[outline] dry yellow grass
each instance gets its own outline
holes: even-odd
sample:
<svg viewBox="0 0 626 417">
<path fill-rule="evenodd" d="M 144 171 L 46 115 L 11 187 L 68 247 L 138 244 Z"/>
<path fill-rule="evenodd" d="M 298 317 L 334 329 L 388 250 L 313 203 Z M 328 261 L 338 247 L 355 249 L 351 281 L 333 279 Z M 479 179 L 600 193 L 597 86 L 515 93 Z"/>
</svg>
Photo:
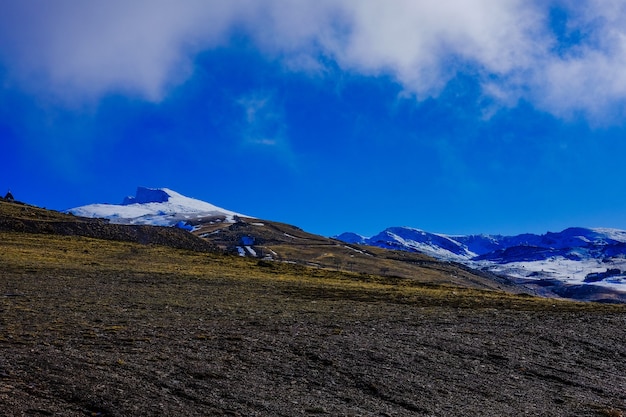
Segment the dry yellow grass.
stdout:
<svg viewBox="0 0 626 417">
<path fill-rule="evenodd" d="M 451 284 L 441 285 L 443 275 L 451 273 L 444 265 L 438 268 L 423 268 L 423 275 L 410 278 L 388 277 L 377 275 L 308 267 L 280 262 L 270 262 L 219 254 L 188 251 L 159 246 L 102 240 L 72 236 L 41 235 L 6 232 L 0 232 L 0 265 L 4 274 L 60 274 L 80 279 L 82 274 L 140 274 L 146 276 L 169 276 L 175 279 L 233 280 L 248 285 L 271 285 L 306 298 L 381 300 L 403 303 L 446 305 L 466 307 L 547 308 L 589 309 L 598 308 L 619 310 L 621 306 L 601 306 L 590 303 L 579 303 L 510 294 L 506 292 L 465 288 Z"/>
</svg>

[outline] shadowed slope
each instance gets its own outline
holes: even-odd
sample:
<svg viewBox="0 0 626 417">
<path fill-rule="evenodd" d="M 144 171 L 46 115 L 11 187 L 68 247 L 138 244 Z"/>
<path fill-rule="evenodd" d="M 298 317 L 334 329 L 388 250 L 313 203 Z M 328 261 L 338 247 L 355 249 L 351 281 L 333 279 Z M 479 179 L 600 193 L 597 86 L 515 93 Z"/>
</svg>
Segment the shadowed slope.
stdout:
<svg viewBox="0 0 626 417">
<path fill-rule="evenodd" d="M 32 206 L 17 202 L 0 201 L 0 230 L 7 231 L 14 231 L 38 234 L 72 235 L 146 244 L 155 244 L 199 251 L 213 251 L 218 250 L 215 246 L 184 231 L 176 228 L 136 225 L 128 225 L 110 224 L 106 219 L 93 219 L 75 216 Z"/>
</svg>

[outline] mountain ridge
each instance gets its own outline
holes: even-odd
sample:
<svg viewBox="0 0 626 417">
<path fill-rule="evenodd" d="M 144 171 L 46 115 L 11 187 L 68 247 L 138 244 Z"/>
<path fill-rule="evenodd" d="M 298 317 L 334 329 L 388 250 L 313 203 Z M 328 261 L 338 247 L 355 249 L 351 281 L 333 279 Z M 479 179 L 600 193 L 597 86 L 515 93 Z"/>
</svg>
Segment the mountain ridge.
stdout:
<svg viewBox="0 0 626 417">
<path fill-rule="evenodd" d="M 464 259 L 466 254 L 471 257 L 484 255 L 495 250 L 515 246 L 533 246 L 548 249 L 563 249 L 591 245 L 608 245 L 626 243 L 626 231 L 612 228 L 596 228 L 570 227 L 558 232 L 548 232 L 544 234 L 524 233 L 516 235 L 484 234 L 452 235 L 428 232 L 421 229 L 405 226 L 387 228 L 372 237 L 368 237 L 352 232 L 346 232 L 333 237 L 350 243 L 369 244 L 380 242 L 391 242 L 384 237 L 394 237 L 398 243 L 402 243 L 402 239 L 406 240 L 407 235 L 411 242 L 405 244 L 408 248 L 412 246 L 419 247 L 416 243 L 433 242 L 444 242 L 439 247 L 458 255 L 453 249 L 462 248 L 456 252 L 462 253 Z"/>
<path fill-rule="evenodd" d="M 374 246 L 427 254 L 441 260 L 459 262 L 473 268 L 508 276 L 521 283 L 550 287 L 554 283 L 585 286 L 591 284 L 626 294 L 626 232 L 620 229 L 571 227 L 558 232 L 548 232 L 541 235 L 528 233 L 511 236 L 495 235 L 448 235 L 432 233 L 409 227 L 391 227 L 369 238 L 349 232 L 336 236 L 337 239 L 357 244 Z"/>
<path fill-rule="evenodd" d="M 529 233 L 512 236 L 492 235 L 446 235 L 409 227 L 390 227 L 371 237 L 366 237 L 353 233 L 342 234 L 331 239 L 305 232 L 295 226 L 250 217 L 198 200 L 187 197 L 169 189 L 138 187 L 136 196 L 125 198 L 121 204 L 94 204 L 68 210 L 74 214 L 89 217 L 104 218 L 115 224 L 172 226 L 184 229 L 230 253 L 240 256 L 301 263 L 308 266 L 387 274 L 390 270 L 409 278 L 418 271 L 393 264 L 390 268 L 385 263 L 400 256 L 378 253 L 378 260 L 370 259 L 374 251 L 358 248 L 366 245 L 387 250 L 423 254 L 437 260 L 464 266 L 479 274 L 489 274 L 483 278 L 451 279 L 452 283 L 474 282 L 493 287 L 516 285 L 528 291 L 548 296 L 565 294 L 572 298 L 572 288 L 581 287 L 573 298 L 588 300 L 606 299 L 614 302 L 613 293 L 618 300 L 626 301 L 626 231 L 604 228 L 593 229 L 574 227 L 539 235 Z M 423 266 L 423 260 L 405 260 L 401 262 L 413 262 Z"/>
<path fill-rule="evenodd" d="M 329 238 L 306 232 L 296 226 L 242 215 L 199 200 L 191 199 L 166 188 L 150 188 L 139 187 L 136 196 L 125 198 L 121 205 L 89 205 L 68 210 L 68 212 L 93 218 L 103 217 L 112 224 L 151 225 L 181 228 L 219 248 L 223 252 L 244 257 L 258 258 L 261 263 L 272 261 L 292 263 L 314 268 L 342 270 L 357 273 L 380 275 L 438 285 L 455 285 L 496 290 L 504 290 L 515 293 L 533 293 L 529 289 L 512 283 L 509 279 L 481 271 L 470 271 L 461 266 L 440 262 L 433 258 L 419 254 L 396 253 L 378 248 L 364 249 Z"/>
</svg>

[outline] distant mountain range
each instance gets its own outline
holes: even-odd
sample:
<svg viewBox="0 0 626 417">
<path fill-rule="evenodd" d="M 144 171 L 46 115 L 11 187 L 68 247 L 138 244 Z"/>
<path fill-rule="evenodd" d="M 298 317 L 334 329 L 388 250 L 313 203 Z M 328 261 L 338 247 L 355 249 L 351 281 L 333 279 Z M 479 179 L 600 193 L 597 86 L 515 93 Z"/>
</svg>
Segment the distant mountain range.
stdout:
<svg viewBox="0 0 626 417">
<path fill-rule="evenodd" d="M 555 280 L 572 285 L 583 285 L 590 284 L 608 287 L 620 291 L 626 291 L 626 231 L 600 228 L 595 229 L 574 227 L 556 233 L 536 234 L 524 234 L 513 236 L 489 235 L 472 235 L 458 236 L 432 233 L 409 227 L 391 227 L 371 237 L 366 237 L 353 233 L 345 233 L 334 237 L 345 242 L 427 254 L 441 260 L 459 262 L 471 267 L 515 278 L 520 282 L 532 282 L 543 284 Z"/>
<path fill-rule="evenodd" d="M 350 245 L 352 256 L 360 251 L 353 249 L 359 245 L 428 255 L 439 260 L 461 264 L 474 270 L 502 277 L 535 289 L 540 293 L 562 295 L 569 298 L 589 299 L 587 292 L 609 291 L 618 292 L 626 301 L 626 231 L 611 229 L 569 228 L 557 233 L 535 234 L 524 234 L 513 236 L 489 235 L 472 235 L 460 236 L 432 233 L 409 227 L 391 227 L 369 238 L 353 233 L 344 233 L 332 238 Z M 108 219 L 111 223 L 168 226 L 185 229 L 224 248 L 240 255 L 284 259 L 277 251 L 305 243 L 327 248 L 333 246 L 332 240 L 309 234 L 294 236 L 303 232 L 297 227 L 258 219 L 221 208 L 206 202 L 184 196 L 167 188 L 158 189 L 139 187 L 135 196 L 125 198 L 121 204 L 93 204 L 68 210 L 72 214 L 85 217 Z M 339 265 L 341 256 L 330 257 L 321 252 L 305 262 L 322 265 L 334 258 L 333 263 Z M 304 260 L 304 252 L 300 252 L 299 259 Z"/>
<path fill-rule="evenodd" d="M 561 256 L 570 259 L 579 260 L 583 257 L 588 257 L 590 253 L 580 253 L 580 247 L 592 251 L 595 258 L 612 256 L 615 251 L 622 253 L 626 244 L 626 230 L 608 229 L 569 228 L 557 233 L 549 232 L 543 235 L 525 234 L 513 236 L 491 235 L 462 235 L 458 236 L 432 233 L 409 227 L 391 227 L 372 237 L 367 238 L 354 233 L 345 233 L 334 237 L 345 242 L 426 253 L 437 258 L 456 261 L 471 260 L 487 260 L 504 263 L 515 261 L 530 261 L 543 260 L 555 256 Z"/>
</svg>

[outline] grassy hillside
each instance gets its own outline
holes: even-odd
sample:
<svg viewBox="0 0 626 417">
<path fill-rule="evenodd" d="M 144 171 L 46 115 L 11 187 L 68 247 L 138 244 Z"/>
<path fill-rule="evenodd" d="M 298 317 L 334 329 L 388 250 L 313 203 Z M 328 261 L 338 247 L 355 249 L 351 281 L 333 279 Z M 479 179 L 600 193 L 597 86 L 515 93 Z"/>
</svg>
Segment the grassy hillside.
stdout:
<svg viewBox="0 0 626 417">
<path fill-rule="evenodd" d="M 443 262 L 422 254 L 387 250 L 379 248 L 347 244 L 339 241 L 308 233 L 294 226 L 277 222 L 243 218 L 235 224 L 218 223 L 212 224 L 200 224 L 200 228 L 193 233 L 213 243 L 228 253 L 236 254 L 236 246 L 242 246 L 242 238 L 252 238 L 254 242 L 252 246 L 258 258 L 268 258 L 274 260 L 293 263 L 314 268 L 336 270 L 382 276 L 403 278 L 418 282 L 437 285 L 442 284 L 482 289 L 505 290 L 511 292 L 522 292 L 527 291 L 505 278 L 470 270 L 458 264 Z"/>
<path fill-rule="evenodd" d="M 166 274 L 199 279 L 228 279 L 287 287 L 296 286 L 324 297 L 335 297 L 335 293 L 348 297 L 383 299 L 399 302 L 414 302 L 422 298 L 429 303 L 462 306 L 468 303 L 473 304 L 527 308 L 551 306 L 557 301 L 493 291 L 488 291 L 445 285 L 424 284 L 424 281 L 436 281 L 440 270 L 425 270 L 432 278 L 407 279 L 398 277 L 387 277 L 327 269 L 309 268 L 288 263 L 270 262 L 228 255 L 174 249 L 164 246 L 146 245 L 73 236 L 46 235 L 9 232 L 0 232 L 0 262 L 4 274 L 30 274 L 39 275 L 65 273 L 79 278 L 84 275 L 104 273 L 109 274 Z M 586 304 L 564 303 L 567 307 L 585 308 Z"/>
<path fill-rule="evenodd" d="M 365 416 L 533 415 L 538 416 L 623 416 L 626 409 L 626 306 L 561 301 L 453 285 L 448 281 L 456 266 L 436 263 L 427 258 L 392 260 L 416 268 L 411 276 L 387 276 L 281 262 L 151 244 L 50 233 L 0 231 L 0 416 L 152 416 L 156 415 L 217 416 L 298 416 L 302 415 Z M 296 255 L 319 256 L 313 245 L 303 245 Z M 42 212 L 38 222 L 59 221 L 56 213 Z M 290 246 L 280 241 L 273 245 L 287 256 Z M 330 247 L 354 251 L 330 241 Z M 336 254 L 325 247 L 321 252 Z"/>
<path fill-rule="evenodd" d="M 481 289 L 489 289 L 519 292 L 523 290 L 504 279 L 480 274 L 457 265 L 437 261 L 425 255 L 356 246 L 308 233 L 296 227 L 282 223 L 243 218 L 235 224 L 222 223 L 212 218 L 202 220 L 194 235 L 176 228 L 111 224 L 103 219 L 84 218 L 18 203 L 0 201 L 0 230 L 52 235 L 79 236 L 109 240 L 165 246 L 202 252 L 237 254 L 236 246 L 241 245 L 242 237 L 252 237 L 254 242 L 255 259 L 267 259 L 284 263 L 290 263 L 313 268 L 401 278 L 428 284 L 442 284 Z"/>
</svg>

